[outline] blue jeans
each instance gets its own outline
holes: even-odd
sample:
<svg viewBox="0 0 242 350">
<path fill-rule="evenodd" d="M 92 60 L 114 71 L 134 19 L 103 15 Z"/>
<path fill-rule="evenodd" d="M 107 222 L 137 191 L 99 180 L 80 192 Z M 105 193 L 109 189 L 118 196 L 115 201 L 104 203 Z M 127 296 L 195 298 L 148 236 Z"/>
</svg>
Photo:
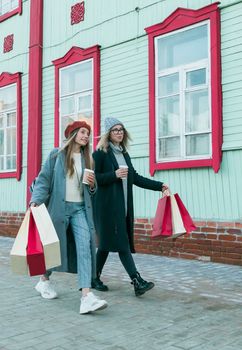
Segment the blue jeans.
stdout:
<svg viewBox="0 0 242 350">
<path fill-rule="evenodd" d="M 91 237 L 90 232 L 87 221 L 85 207 L 84 203 L 66 202 L 65 207 L 65 219 L 66 229 L 70 225 L 72 230 L 75 241 L 77 257 L 77 264 L 78 282 L 79 288 L 91 288 L 91 273 L 92 269 L 91 248 Z"/>
</svg>

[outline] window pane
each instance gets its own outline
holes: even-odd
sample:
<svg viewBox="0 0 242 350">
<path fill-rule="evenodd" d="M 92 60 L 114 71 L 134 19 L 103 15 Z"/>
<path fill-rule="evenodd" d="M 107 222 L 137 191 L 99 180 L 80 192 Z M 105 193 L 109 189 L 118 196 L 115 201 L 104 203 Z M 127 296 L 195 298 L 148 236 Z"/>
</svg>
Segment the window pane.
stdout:
<svg viewBox="0 0 242 350">
<path fill-rule="evenodd" d="M 83 95 L 85 96 L 80 96 L 78 100 L 78 111 L 84 110 L 87 109 L 91 109 L 92 97 L 91 95 Z"/>
<path fill-rule="evenodd" d="M 0 170 L 4 170 L 4 158 L 2 157 L 0 157 Z"/>
<path fill-rule="evenodd" d="M 207 89 L 203 90 L 194 91 L 186 93 L 186 132 L 206 131 L 211 129 L 210 128 L 209 108 L 208 93 Z"/>
<path fill-rule="evenodd" d="M 16 113 L 8 113 L 7 116 L 7 126 L 15 126 L 16 124 Z"/>
<path fill-rule="evenodd" d="M 11 144 L 12 144 L 11 140 L 12 142 L 11 137 L 12 131 L 11 129 L 7 129 L 6 132 L 7 143 L 6 152 L 7 155 L 12 154 L 12 149 Z"/>
<path fill-rule="evenodd" d="M 175 34 L 164 37 L 158 38 L 158 69 L 161 70 L 168 68 L 175 67 L 197 61 L 208 57 L 208 43 L 207 24 L 183 31 L 178 32 Z"/>
<path fill-rule="evenodd" d="M 64 132 L 65 129 L 67 125 L 75 120 L 74 116 L 65 116 L 61 118 L 61 132 L 62 130 L 61 136 L 61 140 L 64 140 L 65 139 Z"/>
<path fill-rule="evenodd" d="M 92 63 L 93 62 L 90 61 L 78 64 L 77 64 L 61 70 L 61 96 L 64 95 L 85 90 L 91 89 L 92 87 Z"/>
<path fill-rule="evenodd" d="M 169 97 L 160 99 L 159 104 L 158 117 L 159 115 L 159 136 L 179 135 L 179 127 L 180 129 L 179 120 L 179 96 L 173 96 Z"/>
<path fill-rule="evenodd" d="M 75 102 L 74 97 L 68 97 L 70 98 L 61 99 L 61 115 L 69 115 L 74 114 L 75 108 Z"/>
<path fill-rule="evenodd" d="M 191 87 L 203 84 L 206 84 L 206 69 L 204 68 L 196 70 L 188 72 L 187 71 L 186 78 L 186 85 L 187 87 Z"/>
<path fill-rule="evenodd" d="M 12 0 L 11 2 L 11 6 L 13 10 L 14 9 L 17 8 L 19 4 L 19 0 Z"/>
<path fill-rule="evenodd" d="M 5 110 L 10 109 L 16 108 L 16 86 L 15 84 L 8 87 L 0 88 L 0 112 Z"/>
<path fill-rule="evenodd" d="M 16 157 L 14 154 L 11 158 L 11 169 L 14 170 L 16 169 Z"/>
<path fill-rule="evenodd" d="M 4 131 L 2 130 L 0 130 L 0 155 L 4 155 Z"/>
<path fill-rule="evenodd" d="M 2 2 L 2 14 L 9 12 L 11 8 L 11 0 L 2 0 L 0 3 Z"/>
<path fill-rule="evenodd" d="M 6 153 L 7 155 L 11 155 L 16 154 L 16 128 L 8 128 L 6 131 L 7 142 Z"/>
<path fill-rule="evenodd" d="M 169 138 L 159 139 L 159 158 L 163 159 L 165 158 L 176 157 L 180 157 L 180 138 L 178 137 L 173 137 Z"/>
<path fill-rule="evenodd" d="M 173 74 L 161 77 L 158 80 L 158 94 L 160 97 L 163 96 L 170 94 L 178 93 L 179 91 L 179 74 L 177 73 L 175 74 Z"/>
<path fill-rule="evenodd" d="M 15 157 L 9 156 L 6 157 L 7 163 L 7 170 L 14 170 L 15 168 Z"/>
<path fill-rule="evenodd" d="M 78 118 L 77 118 L 78 120 L 83 119 L 81 120 L 91 119 L 93 115 L 92 116 L 92 112 L 91 110 L 89 111 L 83 111 L 78 113 Z M 87 122 L 91 125 L 89 121 Z"/>
<path fill-rule="evenodd" d="M 0 115 L 0 128 L 3 128 L 3 116 Z"/>
<path fill-rule="evenodd" d="M 187 136 L 186 139 L 186 155 L 188 156 L 209 155 L 210 151 L 210 138 L 209 134 L 206 134 L 202 135 L 195 135 Z"/>
<path fill-rule="evenodd" d="M 12 154 L 16 154 L 16 128 L 13 128 L 11 134 L 12 138 L 11 136 L 11 144 L 12 150 Z"/>
</svg>

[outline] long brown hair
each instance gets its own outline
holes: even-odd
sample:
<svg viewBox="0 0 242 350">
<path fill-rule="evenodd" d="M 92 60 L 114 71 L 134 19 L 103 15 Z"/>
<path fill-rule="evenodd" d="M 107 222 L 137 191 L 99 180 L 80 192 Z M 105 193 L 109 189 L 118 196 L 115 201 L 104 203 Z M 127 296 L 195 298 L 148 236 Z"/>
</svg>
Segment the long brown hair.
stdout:
<svg viewBox="0 0 242 350">
<path fill-rule="evenodd" d="M 102 135 L 97 145 L 96 149 L 98 150 L 102 150 L 105 152 L 107 152 L 109 146 L 111 130 L 108 131 L 108 132 Z M 131 141 L 132 140 L 128 132 L 124 127 L 124 136 L 122 141 L 120 144 L 125 152 L 126 152 L 128 147 L 129 141 Z"/>
<path fill-rule="evenodd" d="M 74 160 L 72 156 L 75 143 L 75 138 L 79 130 L 79 128 L 72 133 L 70 135 L 66 141 L 66 143 L 62 148 L 60 151 L 65 151 L 66 155 L 66 162 L 65 160 L 67 172 L 68 173 L 70 177 L 72 177 L 74 173 Z M 92 161 L 90 153 L 90 147 L 89 140 L 86 146 L 80 146 L 80 150 L 85 162 L 85 167 L 89 169 L 92 169 L 93 165 L 92 166 Z"/>
</svg>

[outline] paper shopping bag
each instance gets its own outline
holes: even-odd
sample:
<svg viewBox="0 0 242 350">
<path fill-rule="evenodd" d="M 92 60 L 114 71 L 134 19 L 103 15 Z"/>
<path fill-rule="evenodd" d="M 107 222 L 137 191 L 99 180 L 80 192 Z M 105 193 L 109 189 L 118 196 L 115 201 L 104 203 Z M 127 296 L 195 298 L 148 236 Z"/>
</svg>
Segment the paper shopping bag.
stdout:
<svg viewBox="0 0 242 350">
<path fill-rule="evenodd" d="M 45 274 L 46 272 L 45 260 L 43 247 L 41 242 L 40 237 L 37 226 L 33 217 L 32 212 L 30 213 L 29 226 L 28 234 L 27 253 L 27 261 L 29 269 L 29 272 L 30 276 L 33 276 Z"/>
<path fill-rule="evenodd" d="M 60 243 L 55 229 L 45 204 L 41 204 L 40 206 L 31 208 L 32 212 L 40 237 L 43 246 L 45 261 L 45 265 L 47 270 L 54 267 L 60 266 L 61 264 Z"/>
<path fill-rule="evenodd" d="M 170 195 L 171 205 L 172 224 L 172 238 L 176 238 L 186 233 L 187 232 L 185 227 L 184 226 L 182 218 L 176 199 L 174 195 Z"/>
<path fill-rule="evenodd" d="M 29 223 L 30 215 L 30 211 L 29 209 L 26 213 L 19 230 L 13 244 L 10 254 L 10 264 L 12 272 L 19 274 L 28 274 L 27 255 L 26 249 L 28 240 Z"/>
<path fill-rule="evenodd" d="M 172 234 L 172 226 L 171 209 L 171 205 L 170 196 L 164 196 L 163 198 L 159 199 L 157 208 L 154 221 L 152 234 L 151 235 L 152 237 L 161 236 L 171 236 Z"/>
<path fill-rule="evenodd" d="M 177 192 L 174 196 L 176 200 L 180 213 L 182 218 L 183 224 L 185 228 L 187 233 L 189 233 L 195 230 L 196 228 L 196 227 L 188 211 L 182 201 Z"/>
</svg>

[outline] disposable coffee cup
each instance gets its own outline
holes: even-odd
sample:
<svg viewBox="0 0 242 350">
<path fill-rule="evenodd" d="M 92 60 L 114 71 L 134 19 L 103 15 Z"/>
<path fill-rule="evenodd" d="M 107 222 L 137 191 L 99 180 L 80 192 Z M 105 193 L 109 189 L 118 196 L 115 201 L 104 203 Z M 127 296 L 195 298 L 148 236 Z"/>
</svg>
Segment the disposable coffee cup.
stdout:
<svg viewBox="0 0 242 350">
<path fill-rule="evenodd" d="M 85 184 L 89 185 L 87 178 L 90 173 L 94 174 L 94 171 L 90 169 L 85 168 L 84 171 L 82 183 Z"/>
<path fill-rule="evenodd" d="M 126 165 L 120 165 L 119 168 L 124 169 L 128 169 L 128 166 Z M 122 177 L 122 179 L 126 179 L 128 177 L 126 176 L 124 177 Z"/>
</svg>

